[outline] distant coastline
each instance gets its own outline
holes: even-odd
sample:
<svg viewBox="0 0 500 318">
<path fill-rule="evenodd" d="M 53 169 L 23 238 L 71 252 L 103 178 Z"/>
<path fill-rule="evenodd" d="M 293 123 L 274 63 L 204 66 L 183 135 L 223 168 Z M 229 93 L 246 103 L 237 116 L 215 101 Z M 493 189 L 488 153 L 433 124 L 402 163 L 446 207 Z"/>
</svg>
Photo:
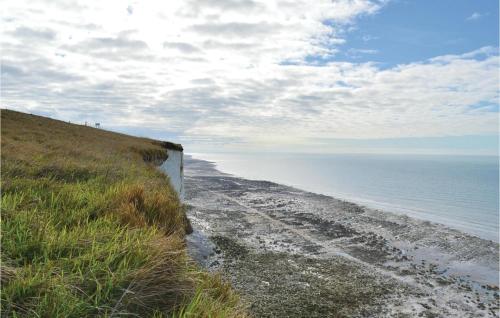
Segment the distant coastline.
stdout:
<svg viewBox="0 0 500 318">
<path fill-rule="evenodd" d="M 358 166 L 350 167 L 344 175 L 340 174 L 341 181 L 332 184 L 314 175 L 304 175 L 308 173 L 322 173 L 311 169 L 296 177 L 297 170 L 302 169 L 302 163 L 297 160 L 293 161 L 294 154 L 290 154 L 292 163 L 288 168 L 293 172 L 287 173 L 287 163 L 277 164 L 279 157 L 274 155 L 267 157 L 264 153 L 261 161 L 257 164 L 254 156 L 250 157 L 238 154 L 213 154 L 195 153 L 190 155 L 198 159 L 213 161 L 216 167 L 222 171 L 249 179 L 260 180 L 267 180 L 326 195 L 363 205 L 369 208 L 399 214 L 403 214 L 420 220 L 438 223 L 481 238 L 499 242 L 498 223 L 498 183 L 487 188 L 483 185 L 484 189 L 472 189 L 476 193 L 472 193 L 466 188 L 474 188 L 474 184 L 462 186 L 452 183 L 456 180 L 450 180 L 450 184 L 458 189 L 447 189 L 451 185 L 436 186 L 433 193 L 430 189 L 422 195 L 417 186 L 424 187 L 425 184 L 410 185 L 411 180 L 395 180 L 400 182 L 398 189 L 391 189 L 390 171 L 385 170 L 376 165 L 378 181 L 365 185 L 355 170 Z M 498 165 L 492 168 L 497 171 L 477 171 L 482 165 L 497 161 L 498 157 L 487 156 L 470 157 L 474 164 L 469 164 L 467 168 L 480 176 L 485 174 L 498 175 Z M 418 161 L 441 160 L 452 160 L 459 163 L 463 160 L 468 160 L 470 156 L 417 156 Z M 374 191 L 368 187 L 377 187 L 379 179 L 385 179 L 384 189 Z M 379 158 L 391 158 L 392 154 L 376 156 L 374 160 L 382 160 Z M 458 179 L 462 176 L 444 175 L 439 176 L 442 180 L 446 177 Z M 415 187 L 414 193 L 400 190 L 411 186 Z M 395 157 L 416 160 L 413 156 L 400 155 Z M 347 179 L 352 177 L 360 180 L 355 184 Z M 435 192 L 443 191 L 444 195 L 438 196 Z M 265 161 L 270 162 L 270 167 L 266 169 Z M 456 169 L 461 168 L 460 164 L 455 163 Z M 480 215 L 467 215 L 473 213 L 485 213 Z M 374 155 L 364 155 L 366 159 Z M 490 191 L 488 198 L 484 192 Z M 300 154 L 302 158 L 310 155 Z M 341 182 L 345 182 L 346 190 Z M 413 177 L 408 172 L 408 178 Z M 478 177 L 473 175 L 466 178 Z M 359 155 L 345 155 L 354 157 Z M 403 178 L 395 174 L 396 178 Z M 475 164 L 477 160 L 481 165 Z M 444 161 L 441 166 L 448 163 Z M 483 202 L 477 201 L 482 198 Z M 332 178 L 337 176 L 333 174 Z"/>
</svg>

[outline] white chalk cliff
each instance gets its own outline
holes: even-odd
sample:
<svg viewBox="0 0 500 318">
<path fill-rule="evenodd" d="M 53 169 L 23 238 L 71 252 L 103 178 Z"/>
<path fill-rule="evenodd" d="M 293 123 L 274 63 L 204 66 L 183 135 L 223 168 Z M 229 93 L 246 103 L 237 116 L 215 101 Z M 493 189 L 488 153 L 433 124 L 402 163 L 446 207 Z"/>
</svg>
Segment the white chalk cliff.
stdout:
<svg viewBox="0 0 500 318">
<path fill-rule="evenodd" d="M 184 197 L 183 172 L 183 151 L 178 150 L 174 149 L 167 149 L 168 157 L 166 161 L 162 164 L 160 168 L 169 176 L 171 184 L 175 190 L 178 194 L 181 201 L 183 201 Z"/>
</svg>

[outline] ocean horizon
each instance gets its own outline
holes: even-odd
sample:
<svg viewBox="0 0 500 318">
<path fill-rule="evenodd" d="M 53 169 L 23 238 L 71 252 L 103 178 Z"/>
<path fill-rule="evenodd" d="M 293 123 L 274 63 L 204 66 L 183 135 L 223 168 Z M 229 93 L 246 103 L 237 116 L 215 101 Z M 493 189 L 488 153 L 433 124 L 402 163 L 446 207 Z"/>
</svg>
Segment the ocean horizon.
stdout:
<svg viewBox="0 0 500 318">
<path fill-rule="evenodd" d="M 498 156 L 437 155 L 345 154 L 254 153 L 190 153 L 194 158 L 212 161 L 220 171 L 244 178 L 258 180 L 266 180 L 349 201 L 371 208 L 401 214 L 420 219 L 441 224 L 484 239 L 499 241 L 499 185 L 498 181 L 499 163 Z"/>
</svg>

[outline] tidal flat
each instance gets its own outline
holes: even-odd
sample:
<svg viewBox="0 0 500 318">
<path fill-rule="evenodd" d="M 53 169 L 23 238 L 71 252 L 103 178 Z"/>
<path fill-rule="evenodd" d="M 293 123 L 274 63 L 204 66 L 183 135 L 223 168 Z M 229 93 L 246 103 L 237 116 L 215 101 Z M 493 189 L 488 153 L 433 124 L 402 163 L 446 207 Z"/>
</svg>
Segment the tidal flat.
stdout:
<svg viewBox="0 0 500 318">
<path fill-rule="evenodd" d="M 185 198 L 194 233 L 187 238 L 190 255 L 208 270 L 221 273 L 241 295 L 250 313 L 257 317 L 482 317 L 498 317 L 499 301 L 498 278 L 498 243 L 472 236 L 439 224 L 414 219 L 407 216 L 366 208 L 356 204 L 266 181 L 248 180 L 219 172 L 213 163 L 188 157 L 185 161 Z"/>
</svg>

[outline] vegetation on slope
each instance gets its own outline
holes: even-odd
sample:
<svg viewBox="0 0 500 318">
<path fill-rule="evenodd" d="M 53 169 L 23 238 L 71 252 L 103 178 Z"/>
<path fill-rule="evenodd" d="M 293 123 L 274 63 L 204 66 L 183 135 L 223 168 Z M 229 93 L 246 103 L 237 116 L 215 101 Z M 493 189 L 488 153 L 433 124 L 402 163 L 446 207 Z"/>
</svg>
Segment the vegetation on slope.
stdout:
<svg viewBox="0 0 500 318">
<path fill-rule="evenodd" d="M 198 271 L 186 255 L 184 241 L 189 225 L 183 207 L 168 181 L 155 165 L 167 157 L 167 151 L 161 142 L 119 134 L 2 109 L 1 116 L 1 191 L 2 242 L 1 249 L 1 312 L 3 317 L 56 317 L 123 316 L 228 317 L 243 316 L 236 296 L 228 285 L 216 277 Z"/>
</svg>

